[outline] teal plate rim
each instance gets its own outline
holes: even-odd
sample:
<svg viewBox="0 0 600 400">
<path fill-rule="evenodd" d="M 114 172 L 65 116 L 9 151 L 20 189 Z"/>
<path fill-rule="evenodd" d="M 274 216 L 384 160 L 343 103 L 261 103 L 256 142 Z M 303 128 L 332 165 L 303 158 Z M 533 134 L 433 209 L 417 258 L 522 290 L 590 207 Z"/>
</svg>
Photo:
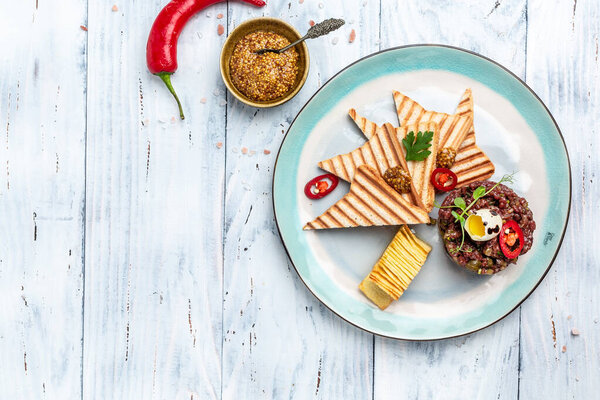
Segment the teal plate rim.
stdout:
<svg viewBox="0 0 600 400">
<path fill-rule="evenodd" d="M 348 65 L 334 75 L 307 100 L 290 125 L 280 146 L 275 162 L 272 183 L 272 201 L 274 216 L 280 239 L 288 257 L 300 279 L 309 291 L 324 305 L 331 311 L 346 322 L 360 329 L 379 336 L 397 340 L 416 341 L 429 341 L 454 338 L 474 333 L 495 324 L 516 310 L 535 290 L 546 276 L 554 262 L 562 245 L 570 215 L 572 195 L 572 179 L 570 159 L 563 135 L 557 123 L 549 109 L 536 93 L 522 80 L 507 68 L 496 61 L 472 51 L 453 46 L 440 44 L 414 44 L 389 48 L 376 52 L 361 58 Z M 410 49 L 435 49 L 448 52 L 454 52 L 454 55 L 473 56 L 480 62 L 488 62 L 487 66 L 495 69 L 494 73 L 505 72 L 534 98 L 533 99 L 549 119 L 560 139 L 566 163 L 563 167 L 566 167 L 569 185 L 562 231 L 553 254 L 544 271 L 528 292 L 517 301 L 513 308 L 499 315 L 488 323 L 453 334 L 446 335 L 440 334 L 433 337 L 408 337 L 394 336 L 351 320 L 333 305 L 318 295 L 299 270 L 285 241 L 279 219 L 277 215 L 277 205 L 275 188 L 281 154 L 293 128 L 298 119 L 319 93 L 328 89 L 329 85 L 352 67 L 374 57 L 387 53 Z M 393 72 L 403 72 L 399 69 L 389 71 L 384 68 L 382 73 L 365 78 L 357 87 L 373 78 L 380 77 Z M 344 96 L 340 96 L 330 107 L 334 106 Z M 482 83 L 488 85 L 480 79 L 470 76 Z M 530 120 L 522 114 L 527 122 L 531 126 Z M 411 70 L 426 69 L 432 69 L 415 67 Z M 435 69 L 450 70 L 441 66 Z M 549 217 L 550 206 L 545 218 Z M 538 134 L 540 127 L 536 129 L 532 128 Z M 296 182 L 295 178 L 288 181 Z M 500 91 L 495 90 L 505 97 Z M 548 158 L 546 152 L 544 158 Z M 298 212 L 296 207 L 294 212 Z"/>
</svg>

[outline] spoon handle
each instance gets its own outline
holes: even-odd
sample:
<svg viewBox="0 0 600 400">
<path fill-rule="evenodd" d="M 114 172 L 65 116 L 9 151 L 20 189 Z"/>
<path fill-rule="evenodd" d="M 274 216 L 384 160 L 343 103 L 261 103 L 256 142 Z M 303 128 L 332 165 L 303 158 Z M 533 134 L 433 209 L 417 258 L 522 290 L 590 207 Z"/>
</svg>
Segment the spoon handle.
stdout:
<svg viewBox="0 0 600 400">
<path fill-rule="evenodd" d="M 278 50 L 277 52 L 280 53 L 282 53 L 300 43 L 308 38 L 306 35 L 305 36 L 288 45 L 283 48 Z"/>
<path fill-rule="evenodd" d="M 327 34 L 338 29 L 346 23 L 343 19 L 330 18 L 323 21 L 314 25 L 307 31 L 306 35 L 296 41 L 285 47 L 279 50 L 279 54 L 280 53 L 284 52 L 290 48 L 307 39 L 311 39 L 319 37 Z"/>
<path fill-rule="evenodd" d="M 263 54 L 267 52 L 272 52 L 280 54 L 286 51 L 296 45 L 307 39 L 311 39 L 319 37 L 327 34 L 338 29 L 346 23 L 343 19 L 330 18 L 318 23 L 311 27 L 303 37 L 288 45 L 283 48 L 279 49 L 261 49 L 254 52 L 258 54 Z"/>
<path fill-rule="evenodd" d="M 327 34 L 338 29 L 346 23 L 343 19 L 330 18 L 316 24 L 310 28 L 304 38 L 310 39 L 319 37 Z"/>
</svg>

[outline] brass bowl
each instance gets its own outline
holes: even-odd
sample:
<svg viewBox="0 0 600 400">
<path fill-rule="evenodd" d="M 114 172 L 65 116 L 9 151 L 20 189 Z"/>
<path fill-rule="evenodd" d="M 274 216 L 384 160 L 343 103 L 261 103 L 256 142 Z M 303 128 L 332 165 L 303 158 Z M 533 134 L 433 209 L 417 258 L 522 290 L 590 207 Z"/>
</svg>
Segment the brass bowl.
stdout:
<svg viewBox="0 0 600 400">
<path fill-rule="evenodd" d="M 283 96 L 272 100 L 264 101 L 256 101 L 247 97 L 236 88 L 231 80 L 230 69 L 230 59 L 236 44 L 246 35 L 258 31 L 270 31 L 281 35 L 287 38 L 291 43 L 302 37 L 298 31 L 291 25 L 279 19 L 267 17 L 261 17 L 245 21 L 232 31 L 226 40 L 223 46 L 220 58 L 220 69 L 223 80 L 229 91 L 240 101 L 251 106 L 261 108 L 267 108 L 276 106 L 284 103 L 293 98 L 300 90 L 304 84 L 307 78 L 309 69 L 309 54 L 307 44 L 303 42 L 295 46 L 295 48 L 299 55 L 298 62 L 298 72 L 293 87 Z"/>
</svg>

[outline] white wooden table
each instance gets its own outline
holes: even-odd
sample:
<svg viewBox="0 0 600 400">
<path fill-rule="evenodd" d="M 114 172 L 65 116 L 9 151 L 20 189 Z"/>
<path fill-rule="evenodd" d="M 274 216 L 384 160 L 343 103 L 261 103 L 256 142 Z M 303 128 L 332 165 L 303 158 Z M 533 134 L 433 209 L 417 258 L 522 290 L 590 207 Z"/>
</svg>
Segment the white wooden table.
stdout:
<svg viewBox="0 0 600 400">
<path fill-rule="evenodd" d="M 255 9 L 232 1 L 214 6 L 192 19 L 179 41 L 179 70 L 172 80 L 185 106 L 186 121 L 178 121 L 175 104 L 161 82 L 145 69 L 145 44 L 152 21 L 167 0 L 120 0 L 116 3 L 99 0 L 3 0 L 0 7 L 0 399 L 308 399 L 591 399 L 600 397 L 600 282 L 598 156 L 600 145 L 600 63 L 598 59 L 600 4 L 597 0 L 402 0 L 312 0 L 270 1 L 265 9 Z M 349 325 L 322 306 L 301 283 L 280 244 L 271 204 L 271 181 L 276 152 L 292 119 L 314 91 L 348 63 L 380 49 L 411 43 L 443 43 L 463 47 L 495 59 L 526 80 L 550 108 L 563 131 L 571 157 L 573 180 L 571 219 L 560 254 L 546 279 L 520 308 L 494 326 L 465 337 L 437 342 L 417 343 L 381 339 Z M 242 105 L 226 93 L 218 68 L 218 55 L 226 36 L 216 34 L 219 22 L 229 31 L 245 19 L 263 14 L 286 19 L 303 32 L 310 21 L 343 16 L 348 25 L 328 38 L 309 42 L 312 64 L 307 84 L 294 100 L 273 110 L 258 110 Z M 356 42 L 348 43 L 350 30 L 356 30 Z"/>
</svg>

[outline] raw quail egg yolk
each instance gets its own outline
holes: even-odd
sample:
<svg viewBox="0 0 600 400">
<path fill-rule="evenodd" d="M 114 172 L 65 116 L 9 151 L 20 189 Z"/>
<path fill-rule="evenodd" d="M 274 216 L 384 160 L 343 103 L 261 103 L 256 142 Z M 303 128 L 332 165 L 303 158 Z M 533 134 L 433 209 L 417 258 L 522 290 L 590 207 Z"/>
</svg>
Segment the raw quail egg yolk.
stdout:
<svg viewBox="0 0 600 400">
<path fill-rule="evenodd" d="M 465 224 L 465 229 L 473 241 L 488 241 L 496 237 L 499 233 L 502 222 L 501 216 L 495 211 L 488 209 L 481 209 L 476 211 L 466 219 Z"/>
<path fill-rule="evenodd" d="M 477 215 L 473 215 L 468 218 L 469 225 L 469 229 L 471 236 L 481 237 L 485 235 L 485 226 L 483 225 L 483 221 L 481 216 Z"/>
</svg>

